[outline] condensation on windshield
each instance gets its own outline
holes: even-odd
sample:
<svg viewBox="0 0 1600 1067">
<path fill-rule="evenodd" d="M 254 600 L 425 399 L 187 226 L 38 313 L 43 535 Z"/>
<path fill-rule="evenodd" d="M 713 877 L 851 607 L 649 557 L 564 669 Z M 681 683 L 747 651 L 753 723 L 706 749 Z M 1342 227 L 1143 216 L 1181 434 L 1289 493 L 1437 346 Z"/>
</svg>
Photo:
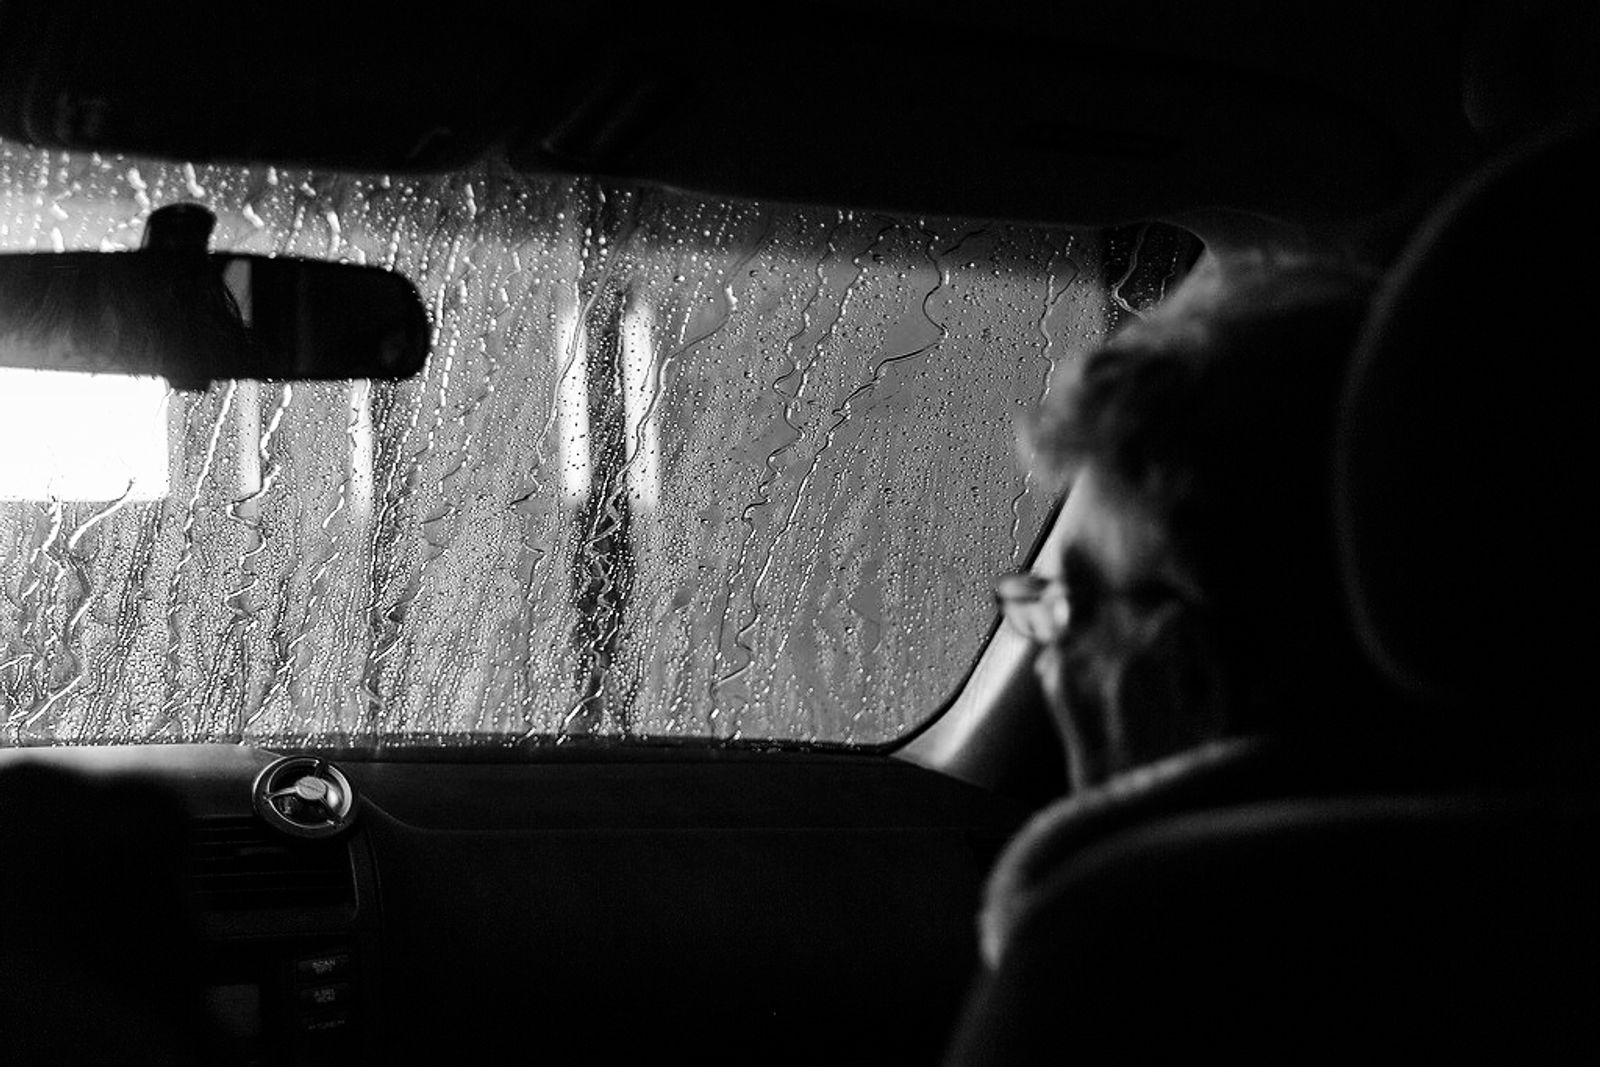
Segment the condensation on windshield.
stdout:
<svg viewBox="0 0 1600 1067">
<path fill-rule="evenodd" d="M 422 376 L 402 383 L 228 383 L 167 397 L 165 493 L 0 501 L 0 701 L 7 743 L 223 741 L 350 745 L 590 737 L 768 739 L 872 744 L 894 738 L 942 708 L 994 628 L 993 577 L 1026 561 L 1053 501 L 1025 475 L 1014 444 L 1016 423 L 1048 387 L 1055 369 L 1101 336 L 1122 312 L 1098 234 L 720 200 L 579 178 L 511 175 L 491 166 L 445 177 L 349 177 L 267 167 L 193 166 L 0 146 L 0 248 L 134 250 L 152 208 L 195 200 L 219 215 L 214 248 L 379 264 L 413 278 L 430 305 L 435 347 Z M 102 432 L 68 408 L 47 432 L 67 436 Z"/>
</svg>

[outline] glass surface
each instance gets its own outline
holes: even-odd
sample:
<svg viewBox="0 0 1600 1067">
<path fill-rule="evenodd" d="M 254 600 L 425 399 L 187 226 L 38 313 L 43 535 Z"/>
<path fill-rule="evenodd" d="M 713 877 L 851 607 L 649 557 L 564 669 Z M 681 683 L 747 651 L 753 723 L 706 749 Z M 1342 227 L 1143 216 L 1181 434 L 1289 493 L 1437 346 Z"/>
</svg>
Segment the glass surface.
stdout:
<svg viewBox="0 0 1600 1067">
<path fill-rule="evenodd" d="M 425 373 L 405 383 L 218 383 L 205 393 L 162 396 L 167 455 L 144 476 L 72 491 L 36 457 L 82 440 L 135 448 L 81 396 L 35 412 L 32 450 L 7 441 L 0 464 L 31 468 L 0 503 L 0 743 L 239 740 L 292 744 L 437 743 L 602 736 L 882 743 L 936 712 L 966 673 L 994 624 L 993 577 L 1024 562 L 1052 501 L 1020 471 L 1014 427 L 1063 364 L 1128 311 L 1108 282 L 1135 275 L 1094 233 L 704 199 L 683 193 L 481 169 L 438 178 L 329 175 L 264 167 L 192 166 L 0 146 L 0 248 L 133 249 L 152 208 L 192 199 L 218 214 L 215 250 L 304 255 L 380 265 L 409 275 L 429 300 L 435 343 Z"/>
</svg>

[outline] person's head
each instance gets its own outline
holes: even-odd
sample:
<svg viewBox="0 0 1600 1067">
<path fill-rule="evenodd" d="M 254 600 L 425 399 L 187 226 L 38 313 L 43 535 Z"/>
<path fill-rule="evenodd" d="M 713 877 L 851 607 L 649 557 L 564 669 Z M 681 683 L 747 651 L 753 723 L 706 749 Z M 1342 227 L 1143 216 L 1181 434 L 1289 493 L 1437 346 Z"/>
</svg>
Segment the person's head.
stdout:
<svg viewBox="0 0 1600 1067">
<path fill-rule="evenodd" d="M 1045 398 L 1028 433 L 1036 463 L 1073 484 L 1045 569 L 1065 579 L 1067 606 L 1035 661 L 1047 699 L 1066 740 L 1073 779 L 1080 785 L 1226 734 L 1313 727 L 1340 703 L 1339 695 L 1363 670 L 1345 619 L 1332 542 L 1329 454 L 1344 369 L 1368 305 L 1368 279 L 1331 264 L 1205 260 L 1168 302 L 1087 356 L 1074 380 Z"/>
</svg>

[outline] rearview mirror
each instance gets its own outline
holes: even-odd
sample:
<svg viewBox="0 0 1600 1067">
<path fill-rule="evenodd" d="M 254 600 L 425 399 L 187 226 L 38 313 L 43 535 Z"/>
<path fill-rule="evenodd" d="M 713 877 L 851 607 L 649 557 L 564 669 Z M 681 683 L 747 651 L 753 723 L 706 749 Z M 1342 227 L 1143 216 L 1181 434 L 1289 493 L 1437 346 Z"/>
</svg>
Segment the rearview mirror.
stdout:
<svg viewBox="0 0 1600 1067">
<path fill-rule="evenodd" d="M 202 389 L 216 379 L 308 380 L 405 378 L 421 370 L 429 348 L 429 321 L 417 289 L 403 276 L 377 268 L 309 260 L 146 248 L 138 252 L 0 254 L 0 366 L 165 377 L 175 388 Z"/>
</svg>

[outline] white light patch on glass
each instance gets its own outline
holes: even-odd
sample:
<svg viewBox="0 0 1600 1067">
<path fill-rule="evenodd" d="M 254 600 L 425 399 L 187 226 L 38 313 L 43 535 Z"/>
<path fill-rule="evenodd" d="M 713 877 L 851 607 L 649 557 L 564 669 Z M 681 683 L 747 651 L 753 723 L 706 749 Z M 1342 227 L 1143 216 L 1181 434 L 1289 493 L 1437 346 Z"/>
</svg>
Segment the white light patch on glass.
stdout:
<svg viewBox="0 0 1600 1067">
<path fill-rule="evenodd" d="M 374 494 L 374 433 L 371 402 L 371 379 L 356 379 L 349 384 L 349 407 L 346 433 L 350 442 L 348 474 L 349 482 L 349 504 L 352 514 L 364 530 L 373 512 Z"/>
<path fill-rule="evenodd" d="M 653 511 L 659 498 L 660 480 L 660 432 L 654 347 L 652 343 L 653 313 L 648 305 L 636 302 L 629 309 L 622 326 L 626 418 L 625 441 L 629 466 L 628 480 L 638 506 Z"/>
<path fill-rule="evenodd" d="M 162 379 L 14 369 L 0 369 L 0 500 L 63 501 L 152 500 L 164 498 L 168 487 L 167 385 Z"/>
<path fill-rule="evenodd" d="M 585 501 L 590 491 L 592 479 L 586 339 L 580 327 L 578 309 L 573 307 L 562 310 L 556 334 L 558 345 L 556 352 L 564 370 L 557 386 L 558 445 L 565 496 L 569 503 Z"/>
</svg>

